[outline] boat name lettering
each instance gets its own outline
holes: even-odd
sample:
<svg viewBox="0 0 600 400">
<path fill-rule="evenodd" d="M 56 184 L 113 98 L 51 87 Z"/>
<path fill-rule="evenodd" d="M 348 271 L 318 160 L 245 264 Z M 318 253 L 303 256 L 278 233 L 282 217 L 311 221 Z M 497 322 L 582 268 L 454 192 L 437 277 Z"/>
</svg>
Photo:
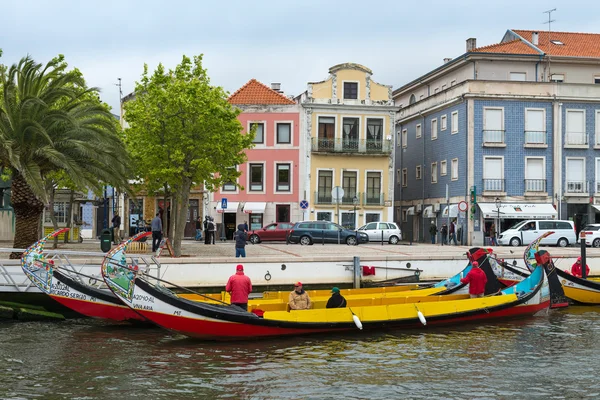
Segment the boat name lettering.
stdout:
<svg viewBox="0 0 600 400">
<path fill-rule="evenodd" d="M 53 290 L 57 290 L 63 291 L 70 292 L 70 287 L 64 284 L 60 283 L 53 283 L 51 286 Z"/>
<path fill-rule="evenodd" d="M 133 299 L 147 302 L 154 303 L 154 297 L 152 296 L 136 294 L 133 297 Z"/>
<path fill-rule="evenodd" d="M 133 306 L 133 308 L 138 309 L 150 311 L 153 311 L 153 307 L 151 306 L 146 305 L 142 304 L 138 304 L 134 303 Z"/>
<path fill-rule="evenodd" d="M 62 297 L 69 297 L 70 293 L 65 291 L 59 290 L 53 290 L 52 293 L 54 295 Z"/>
<path fill-rule="evenodd" d="M 74 292 L 73 292 L 69 294 L 69 297 L 72 298 L 80 300 L 87 300 L 87 296 L 83 294 Z"/>
<path fill-rule="evenodd" d="M 181 316 L 181 311 L 174 311 L 174 315 Z"/>
</svg>

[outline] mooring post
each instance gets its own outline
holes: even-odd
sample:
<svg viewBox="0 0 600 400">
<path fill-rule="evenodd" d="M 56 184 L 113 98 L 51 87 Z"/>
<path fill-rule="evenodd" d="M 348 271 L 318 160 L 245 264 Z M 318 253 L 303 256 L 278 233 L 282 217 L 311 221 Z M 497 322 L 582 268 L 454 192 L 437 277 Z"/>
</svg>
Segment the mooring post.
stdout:
<svg viewBox="0 0 600 400">
<path fill-rule="evenodd" d="M 354 275 L 353 284 L 353 288 L 358 289 L 360 289 L 361 267 L 360 266 L 360 257 L 354 255 L 353 260 L 353 265 Z"/>
<path fill-rule="evenodd" d="M 585 237 L 586 239 L 586 233 L 585 231 L 581 231 L 580 235 L 581 255 L 581 275 L 583 279 L 587 279 L 587 273 L 586 250 L 586 246 L 587 248 Z"/>
</svg>

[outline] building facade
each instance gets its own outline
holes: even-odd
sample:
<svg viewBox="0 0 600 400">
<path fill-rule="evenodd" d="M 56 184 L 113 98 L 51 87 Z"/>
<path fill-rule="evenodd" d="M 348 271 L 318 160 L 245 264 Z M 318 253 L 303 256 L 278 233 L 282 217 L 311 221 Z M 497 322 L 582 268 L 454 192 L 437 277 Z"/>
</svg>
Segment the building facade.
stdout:
<svg viewBox="0 0 600 400">
<path fill-rule="evenodd" d="M 304 122 L 304 138 L 306 150 L 306 171 L 303 197 L 310 205 L 302 217 L 306 220 L 328 220 L 353 229 L 371 221 L 387 221 L 393 219 L 393 165 L 392 148 L 394 129 L 395 108 L 393 103 L 391 86 L 382 85 L 372 80 L 372 70 L 358 64 L 348 63 L 331 67 L 326 81 L 308 83 L 308 90 L 297 98 L 302 107 L 302 118 Z"/>
<path fill-rule="evenodd" d="M 444 59 L 443 65 L 394 91 L 394 99 L 399 108 L 396 130 L 396 166 L 395 199 L 396 216 L 411 240 L 424 240 L 430 221 L 440 225 L 456 219 L 463 243 L 477 245 L 486 242 L 492 222 L 500 232 L 519 220 L 534 218 L 573 219 L 578 231 L 587 223 L 596 221 L 596 205 L 600 203 L 600 110 L 600 34 L 508 30 L 499 44 L 477 48 L 475 39 L 468 39 L 465 54 L 453 59 Z"/>
</svg>

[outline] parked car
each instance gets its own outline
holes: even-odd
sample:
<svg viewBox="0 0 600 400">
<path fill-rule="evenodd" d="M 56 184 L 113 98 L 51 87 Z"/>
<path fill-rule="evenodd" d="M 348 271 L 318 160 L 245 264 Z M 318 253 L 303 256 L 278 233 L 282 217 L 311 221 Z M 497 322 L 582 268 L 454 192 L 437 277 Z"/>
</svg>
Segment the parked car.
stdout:
<svg viewBox="0 0 600 400">
<path fill-rule="evenodd" d="M 391 222 L 371 222 L 359 228 L 358 231 L 367 233 L 370 241 L 386 241 L 392 244 L 396 244 L 402 239 L 402 235 L 401 230 L 395 223 Z"/>
<path fill-rule="evenodd" d="M 284 222 L 277 222 L 268 225 L 259 229 L 249 231 L 248 236 L 251 243 L 256 244 L 265 241 L 285 241 L 291 229 L 294 225 L 294 223 Z"/>
<path fill-rule="evenodd" d="M 586 246 L 600 247 L 600 224 L 589 224 L 583 228 L 581 232 L 585 232 L 586 236 L 585 240 L 586 240 Z"/>
<path fill-rule="evenodd" d="M 357 235 L 360 243 L 368 243 L 369 239 L 367 233 L 350 230 L 332 222 L 326 221 L 305 221 L 296 223 L 290 232 L 288 239 L 290 243 L 299 243 L 302 245 L 311 245 L 315 243 L 344 243 L 350 245 L 356 245 Z"/>
<path fill-rule="evenodd" d="M 526 220 L 518 223 L 500 234 L 498 241 L 498 245 L 509 245 L 513 246 L 526 245 L 534 240 L 544 233 L 550 231 L 555 232 L 548 236 L 541 241 L 541 244 L 552 245 L 556 245 L 562 247 L 577 243 L 577 237 L 575 227 L 573 221 L 557 220 Z"/>
</svg>

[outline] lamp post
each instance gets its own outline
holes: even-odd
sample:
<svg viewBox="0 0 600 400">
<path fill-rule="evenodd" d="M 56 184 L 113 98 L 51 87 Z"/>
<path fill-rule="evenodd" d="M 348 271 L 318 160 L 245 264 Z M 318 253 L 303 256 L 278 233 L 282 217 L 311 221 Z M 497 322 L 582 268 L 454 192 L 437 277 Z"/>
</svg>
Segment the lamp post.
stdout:
<svg viewBox="0 0 600 400">
<path fill-rule="evenodd" d="M 355 231 L 356 239 L 356 245 L 358 245 L 359 238 L 358 236 L 356 220 L 356 209 L 359 202 L 357 195 L 354 195 L 353 199 L 354 211 L 353 217 L 354 219 L 354 223 L 353 223 Z"/>
<path fill-rule="evenodd" d="M 500 211 L 501 201 L 497 196 L 495 200 L 495 202 L 494 200 L 497 210 L 497 220 L 496 231 L 496 235 L 497 237 L 497 232 L 499 232 L 500 226 Z M 497 241 L 498 240 L 494 239 L 494 243 L 495 241 L 497 246 Z"/>
</svg>

